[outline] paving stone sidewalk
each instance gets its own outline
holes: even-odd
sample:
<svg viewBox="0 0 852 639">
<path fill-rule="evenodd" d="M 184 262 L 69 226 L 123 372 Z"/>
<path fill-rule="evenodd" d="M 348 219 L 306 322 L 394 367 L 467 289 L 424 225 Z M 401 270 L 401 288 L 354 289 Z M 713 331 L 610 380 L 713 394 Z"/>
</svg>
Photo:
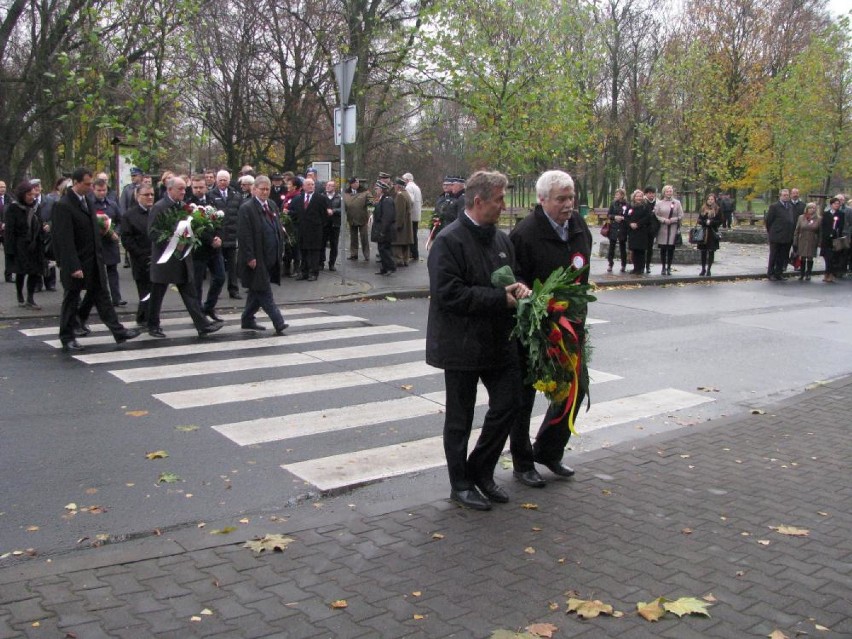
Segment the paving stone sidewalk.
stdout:
<svg viewBox="0 0 852 639">
<path fill-rule="evenodd" d="M 457 509 L 436 493 L 419 506 L 374 511 L 306 509 L 272 530 L 295 539 L 285 552 L 255 554 L 241 545 L 247 538 L 244 528 L 226 538 L 193 528 L 51 558 L 30 558 L 0 571 L 0 637 L 175 637 L 381 637 L 489 637 L 495 629 L 519 630 L 536 621 L 557 625 L 556 637 L 764 638 L 777 629 L 789 636 L 852 637 L 852 476 L 849 471 L 852 376 L 810 389 L 780 404 L 762 407 L 764 413 L 714 421 L 580 457 L 575 479 L 550 482 L 544 490 L 521 487 L 502 468 L 497 479 L 508 486 L 513 501 L 486 514 Z M 714 598 L 709 617 L 671 615 L 653 624 L 635 614 L 636 603 L 662 596 L 671 599 L 688 596 Z M 611 604 L 625 616 L 582 620 L 565 612 L 569 593 Z M 807 537 L 786 536 L 771 528 L 785 525 L 808 530 Z M 332 609 L 331 602 L 345 600 L 346 608 Z"/>
</svg>

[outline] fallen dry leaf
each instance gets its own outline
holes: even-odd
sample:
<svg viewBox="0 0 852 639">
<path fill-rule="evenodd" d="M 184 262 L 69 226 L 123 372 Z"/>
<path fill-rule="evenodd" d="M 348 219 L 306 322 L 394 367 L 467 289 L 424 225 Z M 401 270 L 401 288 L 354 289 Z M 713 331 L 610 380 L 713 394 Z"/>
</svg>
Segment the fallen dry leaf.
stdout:
<svg viewBox="0 0 852 639">
<path fill-rule="evenodd" d="M 750 411 L 752 415 L 764 415 L 765 413 L 765 411 L 760 409 L 753 409 Z"/>
<path fill-rule="evenodd" d="M 552 638 L 554 633 L 558 630 L 558 627 L 549 623 L 535 623 L 526 627 L 526 630 L 538 637 Z"/>
<path fill-rule="evenodd" d="M 333 609 L 343 609 L 348 607 L 348 602 L 345 600 L 340 599 L 342 600 L 336 600 L 332 602 L 331 601 L 330 607 Z"/>
<path fill-rule="evenodd" d="M 267 534 L 264 537 L 248 541 L 243 546 L 251 549 L 256 553 L 260 553 L 264 551 L 283 552 L 295 539 L 278 534 Z"/>
<path fill-rule="evenodd" d="M 39 526 L 35 525 L 30 525 L 32 526 L 28 526 L 26 529 L 27 532 L 34 532 L 39 530 L 40 529 Z"/>
<path fill-rule="evenodd" d="M 436 532 L 431 535 L 431 538 L 436 540 L 440 540 L 444 539 L 444 535 L 440 533 Z"/>
<path fill-rule="evenodd" d="M 193 622 L 198 622 L 202 621 L 202 618 L 200 616 L 194 615 L 190 617 L 190 621 Z"/>
<path fill-rule="evenodd" d="M 212 615 L 213 613 L 210 609 L 206 608 L 199 613 L 201 616 Z"/>
<path fill-rule="evenodd" d="M 251 521 L 247 518 L 241 518 L 239 521 L 239 523 L 245 524 L 249 524 L 250 522 Z"/>
<path fill-rule="evenodd" d="M 717 600 L 713 594 L 712 593 L 708 593 L 701 598 L 706 601 L 711 603 L 715 603 Z"/>
<path fill-rule="evenodd" d="M 72 502 L 68 504 L 64 507 L 66 511 L 67 510 L 72 511 L 76 511 L 78 508 L 77 504 Z"/>
<path fill-rule="evenodd" d="M 646 620 L 652 622 L 656 622 L 665 615 L 666 611 L 663 605 L 665 599 L 661 597 L 650 602 L 641 602 L 637 603 L 637 613 Z"/>
<path fill-rule="evenodd" d="M 770 639 L 790 639 L 790 637 L 780 630 L 776 629 L 771 633 L 766 636 Z"/>
<path fill-rule="evenodd" d="M 666 601 L 662 604 L 666 611 L 681 617 L 688 614 L 693 614 L 711 617 L 707 611 L 707 607 L 713 604 L 694 597 L 682 597 L 673 601 Z"/>
<path fill-rule="evenodd" d="M 776 527 L 770 526 L 771 529 L 783 535 L 799 537 L 805 537 L 809 536 L 809 530 L 786 525 L 780 525 Z"/>
<path fill-rule="evenodd" d="M 816 624 L 814 626 L 816 630 L 823 631 L 827 631 L 831 630 L 829 628 L 819 624 L 814 623 Z"/>
<path fill-rule="evenodd" d="M 420 591 L 414 591 L 410 594 L 415 597 L 418 597 L 422 595 L 422 592 Z"/>
<path fill-rule="evenodd" d="M 770 545 L 770 540 L 757 540 L 757 543 L 761 545 L 766 546 Z"/>
<path fill-rule="evenodd" d="M 169 457 L 168 452 L 164 450 L 159 450 L 155 451 L 149 452 L 144 455 L 149 460 L 163 459 Z"/>
<path fill-rule="evenodd" d="M 229 534 L 237 530 L 237 528 L 233 526 L 226 526 L 225 528 L 212 530 L 209 534 L 214 535 L 224 535 Z"/>
<path fill-rule="evenodd" d="M 522 503 L 520 508 L 531 510 L 536 510 L 538 509 L 538 505 L 534 503 Z"/>
<path fill-rule="evenodd" d="M 681 531 L 682 534 L 687 535 L 694 533 L 692 529 L 687 527 L 688 528 L 683 528 Z"/>
<path fill-rule="evenodd" d="M 533 547 L 529 546 L 524 549 L 524 552 L 527 554 L 535 554 L 536 551 L 535 550 Z"/>
<path fill-rule="evenodd" d="M 400 386 L 400 388 L 403 390 L 410 391 L 413 389 L 413 385 L 409 384 L 405 384 Z"/>
<path fill-rule="evenodd" d="M 551 611 L 557 611 L 559 608 L 559 604 L 555 602 L 549 602 L 548 605 L 548 609 Z"/>
<path fill-rule="evenodd" d="M 425 618 L 425 615 L 416 613 L 414 614 L 413 615 L 413 619 L 416 620 L 421 620 Z"/>
<path fill-rule="evenodd" d="M 576 612 L 579 617 L 586 619 L 595 618 L 601 614 L 608 615 L 612 615 L 613 611 L 613 606 L 606 604 L 599 600 L 584 600 L 576 598 L 571 598 L 567 600 L 567 613 Z"/>
<path fill-rule="evenodd" d="M 191 432 L 199 430 L 199 426 L 195 425 L 179 425 L 175 427 L 175 431 L 182 432 Z"/>
<path fill-rule="evenodd" d="M 158 483 L 176 483 L 183 480 L 180 476 L 175 473 L 169 472 L 162 472 L 158 477 Z"/>
<path fill-rule="evenodd" d="M 133 410 L 132 411 L 128 411 L 124 414 L 127 416 L 138 417 L 144 416 L 149 414 L 147 410 Z"/>
</svg>

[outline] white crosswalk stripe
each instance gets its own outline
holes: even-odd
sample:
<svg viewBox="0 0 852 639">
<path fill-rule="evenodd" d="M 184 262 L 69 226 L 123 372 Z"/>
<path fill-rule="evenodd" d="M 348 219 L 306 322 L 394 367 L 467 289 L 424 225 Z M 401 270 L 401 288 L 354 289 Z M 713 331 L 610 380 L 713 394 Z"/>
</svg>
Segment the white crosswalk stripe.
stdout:
<svg viewBox="0 0 852 639">
<path fill-rule="evenodd" d="M 96 334 L 80 340 L 85 346 L 104 347 L 73 356 L 87 366 L 109 366 L 108 373 L 120 381 L 145 389 L 182 379 L 181 390 L 151 391 L 153 397 L 174 410 L 181 411 L 231 404 L 239 407 L 243 421 L 210 424 L 211 429 L 238 446 L 283 444 L 297 438 L 312 438 L 334 433 L 356 433 L 362 428 L 369 438 L 378 428 L 406 441 L 283 463 L 280 468 L 323 490 L 335 490 L 444 465 L 442 431 L 445 391 L 427 392 L 430 388 L 443 387 L 443 372 L 424 363 L 425 340 L 417 329 L 395 324 L 372 326 L 367 319 L 352 315 L 336 315 L 320 309 L 303 307 L 282 309 L 293 332 L 279 337 L 262 332 L 249 336 L 239 328 L 239 313 L 222 317 L 230 323 L 211 339 L 178 344 L 177 340 L 197 335 L 186 316 L 163 320 L 169 338 L 157 340 L 142 334 L 130 347 L 107 349 L 114 341 L 104 325 L 91 325 Z M 670 388 L 595 403 L 579 420 L 578 429 L 584 433 L 701 405 L 713 398 Z M 362 400 L 323 408 L 324 394 L 352 388 Z M 23 329 L 22 333 L 58 349 L 59 340 L 42 340 L 57 333 L 55 327 Z M 250 402 L 303 395 L 296 403 L 312 409 L 287 412 L 290 402 L 264 403 L 265 409 L 254 409 Z M 622 379 L 619 375 L 590 369 L 591 383 L 598 385 Z M 241 381 L 228 384 L 210 383 L 232 373 L 242 373 Z M 488 392 L 480 384 L 476 404 L 480 409 L 488 403 Z M 422 392 L 413 392 L 411 381 L 432 377 L 431 381 L 416 382 Z M 426 437 L 398 434 L 405 431 L 434 435 Z M 601 324 L 606 320 L 589 319 L 588 324 Z M 535 425 L 544 416 L 532 417 Z"/>
</svg>

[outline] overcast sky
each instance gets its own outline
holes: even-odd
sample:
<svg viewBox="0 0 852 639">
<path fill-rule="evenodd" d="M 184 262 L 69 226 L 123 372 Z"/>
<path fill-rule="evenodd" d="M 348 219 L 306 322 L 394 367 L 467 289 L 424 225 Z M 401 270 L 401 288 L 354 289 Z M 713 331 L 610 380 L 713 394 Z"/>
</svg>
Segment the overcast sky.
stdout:
<svg viewBox="0 0 852 639">
<path fill-rule="evenodd" d="M 829 0 L 828 5 L 830 10 L 833 15 L 842 14 L 852 10 L 852 0 Z"/>
</svg>

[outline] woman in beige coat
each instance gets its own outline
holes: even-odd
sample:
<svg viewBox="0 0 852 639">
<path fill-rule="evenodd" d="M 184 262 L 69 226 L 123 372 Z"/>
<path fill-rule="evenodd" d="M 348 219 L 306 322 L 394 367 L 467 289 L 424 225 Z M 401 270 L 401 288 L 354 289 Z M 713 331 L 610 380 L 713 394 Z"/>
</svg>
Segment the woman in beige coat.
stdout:
<svg viewBox="0 0 852 639">
<path fill-rule="evenodd" d="M 794 249 L 801 259 L 801 264 L 799 274 L 799 280 L 810 281 L 813 267 L 813 262 L 820 240 L 820 219 L 817 205 L 812 202 L 807 204 L 803 214 L 799 217 L 795 228 L 793 242 Z"/>
<path fill-rule="evenodd" d="M 673 197 L 675 191 L 670 184 L 663 187 L 663 199 L 657 200 L 653 212 L 660 224 L 659 230 L 656 237 L 657 243 L 660 249 L 660 259 L 662 266 L 661 275 L 671 275 L 671 270 L 673 258 L 682 220 L 684 215 L 681 203 Z"/>
</svg>

